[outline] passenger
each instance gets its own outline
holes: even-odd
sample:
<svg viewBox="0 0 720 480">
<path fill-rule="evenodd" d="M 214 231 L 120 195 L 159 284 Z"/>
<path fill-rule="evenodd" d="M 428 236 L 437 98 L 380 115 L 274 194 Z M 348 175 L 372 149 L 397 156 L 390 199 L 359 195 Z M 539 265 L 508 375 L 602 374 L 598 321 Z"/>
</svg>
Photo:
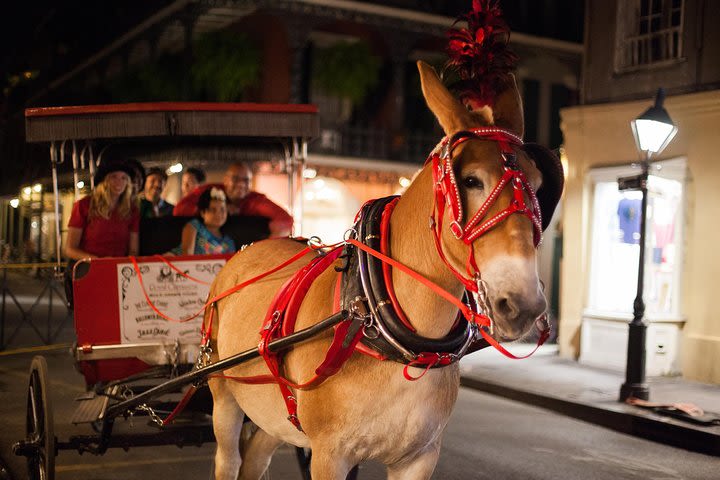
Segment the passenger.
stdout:
<svg viewBox="0 0 720 480">
<path fill-rule="evenodd" d="M 140 212 L 141 218 L 154 218 L 168 215 L 172 215 L 174 206 L 164 200 L 161 196 L 167 181 L 167 175 L 162 169 L 154 167 L 149 169 L 145 180 L 144 189 L 140 204 Z"/>
<path fill-rule="evenodd" d="M 264 195 L 250 190 L 252 173 L 246 164 L 239 162 L 230 166 L 224 175 L 223 184 L 206 184 L 196 189 L 179 201 L 173 212 L 177 216 L 192 216 L 197 214 L 198 198 L 203 192 L 213 187 L 218 188 L 223 188 L 228 198 L 228 215 L 235 215 L 259 216 L 268 218 L 271 236 L 280 237 L 289 236 L 292 230 L 293 219 L 284 209 L 273 202 Z"/>
<path fill-rule="evenodd" d="M 138 254 L 139 242 L 139 211 L 132 197 L 131 178 L 134 174 L 134 170 L 125 160 L 112 160 L 101 163 L 95 176 L 95 190 L 90 194 L 74 203 L 69 222 L 65 250 L 65 255 L 72 260 L 79 260 L 84 258 L 115 257 Z"/>
<path fill-rule="evenodd" d="M 233 239 L 222 233 L 221 229 L 228 217 L 226 196 L 222 188 L 212 187 L 202 192 L 198 201 L 199 218 L 194 219 L 187 223 L 183 229 L 180 250 L 179 254 L 186 255 L 211 254 L 233 253 L 237 250 Z"/>
<path fill-rule="evenodd" d="M 201 169 L 194 167 L 188 167 L 184 172 L 182 176 L 181 186 L 181 190 L 182 198 L 189 194 L 198 187 L 205 183 L 206 177 L 205 172 Z"/>
<path fill-rule="evenodd" d="M 139 195 L 143 192 L 143 188 L 145 183 L 146 173 L 145 169 L 141 163 L 137 159 L 133 158 L 127 158 L 127 162 L 133 170 L 134 173 L 132 177 L 133 197 L 139 201 Z"/>
</svg>

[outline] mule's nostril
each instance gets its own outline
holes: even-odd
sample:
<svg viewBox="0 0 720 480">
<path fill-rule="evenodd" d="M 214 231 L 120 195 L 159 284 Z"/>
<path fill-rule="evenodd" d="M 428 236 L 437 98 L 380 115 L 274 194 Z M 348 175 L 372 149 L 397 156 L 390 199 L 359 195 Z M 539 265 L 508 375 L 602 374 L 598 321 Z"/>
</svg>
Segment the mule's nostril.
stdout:
<svg viewBox="0 0 720 480">
<path fill-rule="evenodd" d="M 517 312 L 516 308 L 508 298 L 501 298 L 496 302 L 495 311 L 504 317 L 510 318 L 514 318 Z"/>
</svg>

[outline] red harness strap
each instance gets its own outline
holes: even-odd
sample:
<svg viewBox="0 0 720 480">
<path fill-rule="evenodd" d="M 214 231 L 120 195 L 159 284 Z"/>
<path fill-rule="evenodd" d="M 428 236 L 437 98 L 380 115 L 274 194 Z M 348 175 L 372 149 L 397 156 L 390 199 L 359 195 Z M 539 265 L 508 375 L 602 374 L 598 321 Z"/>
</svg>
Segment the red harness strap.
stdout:
<svg viewBox="0 0 720 480">
<path fill-rule="evenodd" d="M 388 294 L 389 299 L 394 309 L 397 316 L 404 325 L 412 332 L 416 332 L 415 328 L 411 323 L 400 306 L 395 294 L 393 286 L 391 269 L 389 264 L 382 262 L 383 276 Z M 390 219 L 393 211 L 400 197 L 398 197 L 385 206 L 382 216 L 380 228 L 381 246 L 381 252 L 388 256 L 389 246 L 389 237 Z"/>
<path fill-rule="evenodd" d="M 277 293 L 268 310 L 261 332 L 261 339 L 258 349 L 271 374 L 248 377 L 238 377 L 223 375 L 211 375 L 243 383 L 259 384 L 266 383 L 277 383 L 288 411 L 288 419 L 298 430 L 303 431 L 297 415 L 297 402 L 291 388 L 304 389 L 316 386 L 338 371 L 353 352 L 362 335 L 362 329 L 358 328 L 352 332 L 352 322 L 346 321 L 336 325 L 333 340 L 322 363 L 315 369 L 315 374 L 311 379 L 301 383 L 294 383 L 286 379 L 282 373 L 282 355 L 270 351 L 266 346 L 272 341 L 283 336 L 293 333 L 298 311 L 311 285 L 317 277 L 336 261 L 342 252 L 342 248 L 337 248 L 317 258 L 294 274 Z"/>
<path fill-rule="evenodd" d="M 294 330 L 294 326 L 301 302 L 313 282 L 328 266 L 334 262 L 341 252 L 341 248 L 337 248 L 333 251 L 316 259 L 293 275 L 277 293 L 267 313 L 261 332 L 261 340 L 258 346 L 259 352 L 266 364 L 274 380 L 278 380 L 282 377 L 281 370 L 281 354 L 272 352 L 267 349 L 267 345 L 273 340 Z M 285 382 L 278 381 L 278 386 L 288 411 L 288 419 L 298 430 L 302 430 L 297 414 L 297 404 L 296 397 Z M 312 379 L 297 387 L 308 387 L 314 384 L 321 378 L 316 374 Z"/>
</svg>

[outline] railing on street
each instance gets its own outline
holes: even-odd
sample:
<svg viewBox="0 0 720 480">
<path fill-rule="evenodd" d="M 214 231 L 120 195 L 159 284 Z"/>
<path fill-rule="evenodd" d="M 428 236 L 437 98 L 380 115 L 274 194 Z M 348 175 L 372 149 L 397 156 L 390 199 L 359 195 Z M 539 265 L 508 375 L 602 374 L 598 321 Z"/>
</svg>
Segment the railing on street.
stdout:
<svg viewBox="0 0 720 480">
<path fill-rule="evenodd" d="M 0 350 L 5 350 L 17 340 L 24 327 L 29 327 L 31 334 L 31 342 L 40 342 L 45 345 L 53 344 L 72 318 L 72 309 L 68 307 L 64 288 L 63 273 L 58 271 L 56 263 L 0 263 L 0 285 L 1 289 L 0 312 Z M 15 277 L 16 285 L 8 279 L 9 274 Z M 63 315 L 59 322 L 57 314 Z M 27 343 L 27 335 L 22 342 Z M 12 316 L 13 310 L 18 314 Z"/>
</svg>

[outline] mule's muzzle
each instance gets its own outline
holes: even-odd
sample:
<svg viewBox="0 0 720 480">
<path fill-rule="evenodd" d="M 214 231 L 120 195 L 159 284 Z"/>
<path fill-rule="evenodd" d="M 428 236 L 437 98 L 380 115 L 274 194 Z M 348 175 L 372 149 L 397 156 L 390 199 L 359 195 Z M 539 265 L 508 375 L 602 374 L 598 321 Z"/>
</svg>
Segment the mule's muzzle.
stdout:
<svg viewBox="0 0 720 480">
<path fill-rule="evenodd" d="M 525 295 L 514 292 L 508 292 L 495 298 L 492 302 L 495 323 L 501 340 L 515 340 L 525 335 L 534 326 L 535 322 L 545 311 L 547 307 L 547 302 L 541 291 L 534 295 Z"/>
</svg>

